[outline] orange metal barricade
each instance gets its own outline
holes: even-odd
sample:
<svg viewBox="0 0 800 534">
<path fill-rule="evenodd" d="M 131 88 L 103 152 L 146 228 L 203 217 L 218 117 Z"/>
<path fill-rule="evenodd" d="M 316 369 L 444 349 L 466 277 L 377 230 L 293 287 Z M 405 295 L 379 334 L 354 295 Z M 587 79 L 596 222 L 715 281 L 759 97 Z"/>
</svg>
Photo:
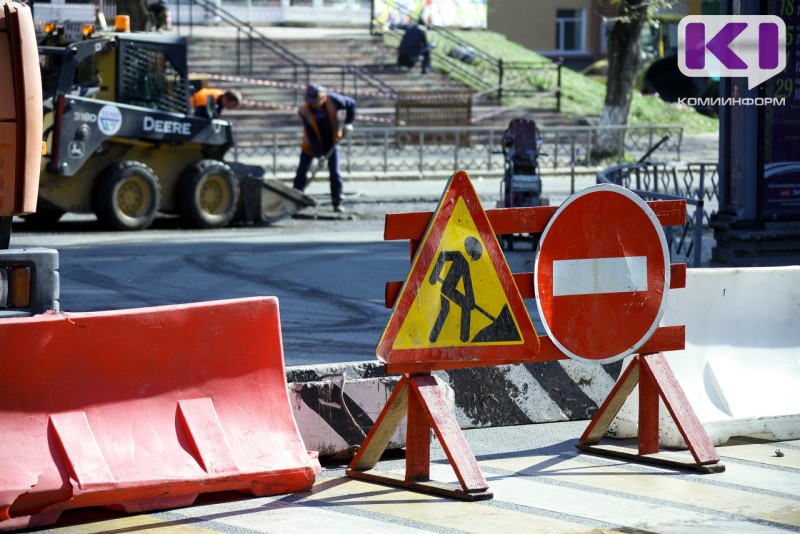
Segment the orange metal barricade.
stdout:
<svg viewBox="0 0 800 534">
<path fill-rule="evenodd" d="M 386 306 L 395 308 L 376 352 L 384 363 L 387 374 L 403 374 L 403 377 L 353 459 L 346 474 L 351 477 L 466 500 L 491 499 L 493 495 L 438 385 L 431 375 L 432 371 L 528 362 L 541 362 L 565 359 L 569 357 L 549 336 L 539 336 L 534 347 L 515 347 L 501 343 L 486 347 L 483 338 L 466 349 L 451 340 L 448 346 L 435 346 L 418 321 L 408 330 L 412 333 L 398 343 L 410 310 L 428 307 L 437 311 L 437 298 L 419 299 L 420 289 L 435 282 L 439 273 L 428 268 L 451 224 L 458 228 L 453 234 L 477 236 L 490 256 L 502 254 L 492 234 L 543 233 L 558 209 L 544 206 L 483 210 L 466 173 L 460 170 L 451 177 L 436 211 L 386 215 L 384 240 L 409 240 L 412 269 L 405 283 L 387 282 L 385 293 Z M 637 349 L 634 363 L 597 413 L 577 445 L 583 451 L 705 472 L 718 472 L 725 469 L 664 358 L 662 351 L 681 350 L 685 347 L 685 326 L 657 326 L 657 322 Z M 641 391 L 639 450 L 623 450 L 598 443 L 616 413 L 637 384 Z M 690 459 L 659 453 L 658 430 L 659 399 L 663 400 L 680 429 L 692 454 Z M 391 436 L 405 415 L 408 419 L 405 475 L 381 472 L 375 468 Z M 430 480 L 431 429 L 435 433 L 458 479 L 459 487 Z M 685 221 L 685 201 L 650 201 L 654 224 L 679 225 Z M 498 278 L 511 279 L 518 298 L 536 298 L 534 273 L 510 273 L 504 259 L 498 270 Z M 663 265 L 670 275 L 664 277 L 669 288 L 685 287 L 686 264 Z M 454 216 L 459 203 L 478 207 Z M 438 309 L 450 310 L 442 304 Z"/>
<path fill-rule="evenodd" d="M 0 530 L 42 525 L 56 521 L 63 510 L 88 506 L 109 506 L 131 512 L 188 505 L 203 491 L 242 490 L 259 496 L 307 490 L 313 485 L 320 463 L 306 450 L 293 418 L 286 387 L 278 303 L 275 297 L 252 298 L 106 312 L 40 315 L 30 318 L 0 320 L 0 468 Z"/>
</svg>

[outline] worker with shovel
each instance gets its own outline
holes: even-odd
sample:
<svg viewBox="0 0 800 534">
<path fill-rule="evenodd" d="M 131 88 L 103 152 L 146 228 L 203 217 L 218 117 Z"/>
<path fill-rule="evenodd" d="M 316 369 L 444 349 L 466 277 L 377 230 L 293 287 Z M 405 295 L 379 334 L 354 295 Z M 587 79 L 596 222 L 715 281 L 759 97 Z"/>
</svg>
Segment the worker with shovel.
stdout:
<svg viewBox="0 0 800 534">
<path fill-rule="evenodd" d="M 355 117 L 356 103 L 353 99 L 328 91 L 321 85 L 308 85 L 305 96 L 305 103 L 297 110 L 303 121 L 304 131 L 300 159 L 293 185 L 295 189 L 303 191 L 315 176 L 317 170 L 326 158 L 328 164 L 331 198 L 334 211 L 344 213 L 343 200 L 343 180 L 340 168 L 338 142 L 353 130 L 352 123 Z M 319 163 L 309 180 L 307 174 L 314 158 L 319 158 Z M 341 109 L 345 111 L 344 125 L 340 129 L 338 113 Z"/>
</svg>

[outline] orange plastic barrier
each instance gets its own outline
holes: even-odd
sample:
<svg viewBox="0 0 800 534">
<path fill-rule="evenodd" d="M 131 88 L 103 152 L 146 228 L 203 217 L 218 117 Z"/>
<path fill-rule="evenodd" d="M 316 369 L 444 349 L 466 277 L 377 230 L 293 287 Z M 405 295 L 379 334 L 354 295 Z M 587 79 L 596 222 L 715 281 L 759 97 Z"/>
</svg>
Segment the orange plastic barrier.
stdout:
<svg viewBox="0 0 800 534">
<path fill-rule="evenodd" d="M 64 509 L 91 506 L 109 506 L 130 512 L 189 505 L 200 492 L 242 490 L 259 496 L 309 490 L 320 468 L 315 456 L 306 451 L 293 417 L 286 388 L 278 303 L 274 296 L 106 312 L 42 315 L 0 321 L 0 530 L 54 523 Z"/>
</svg>

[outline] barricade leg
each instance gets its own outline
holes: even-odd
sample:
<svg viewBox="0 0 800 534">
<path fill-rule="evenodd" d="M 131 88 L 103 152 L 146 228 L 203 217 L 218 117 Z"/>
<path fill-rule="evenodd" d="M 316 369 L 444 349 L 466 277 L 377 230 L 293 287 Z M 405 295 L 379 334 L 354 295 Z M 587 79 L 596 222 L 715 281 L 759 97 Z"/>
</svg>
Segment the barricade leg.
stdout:
<svg viewBox="0 0 800 534">
<path fill-rule="evenodd" d="M 709 438 L 688 401 L 662 353 L 636 355 L 620 377 L 608 397 L 598 411 L 581 437 L 577 446 L 581 450 L 595 454 L 625 458 L 645 463 L 651 463 L 693 470 L 708 473 L 725 471 L 725 466 L 719 463 L 720 459 Z M 625 447 L 599 443 L 603 435 L 637 384 L 639 385 L 639 429 L 638 452 Z M 692 459 L 679 455 L 660 452 L 659 441 L 659 399 L 663 401 L 684 438 L 692 455 Z"/>
<path fill-rule="evenodd" d="M 408 394 L 406 451 L 406 483 L 430 481 L 430 455 L 431 437 L 430 426 L 425 408 L 420 397 L 415 393 L 419 392 L 411 380 L 412 391 Z"/>
<path fill-rule="evenodd" d="M 471 501 L 492 499 L 493 494 L 488 491 L 489 487 L 438 384 L 432 375 L 426 374 L 404 375 L 361 447 L 354 457 L 346 474 L 351 477 L 419 491 Z M 408 417 L 406 444 L 406 476 L 377 472 L 374 468 L 401 420 L 407 413 Z M 429 476 L 430 460 L 430 437 L 431 427 L 436 434 L 460 483 L 460 487 L 430 480 Z"/>
</svg>

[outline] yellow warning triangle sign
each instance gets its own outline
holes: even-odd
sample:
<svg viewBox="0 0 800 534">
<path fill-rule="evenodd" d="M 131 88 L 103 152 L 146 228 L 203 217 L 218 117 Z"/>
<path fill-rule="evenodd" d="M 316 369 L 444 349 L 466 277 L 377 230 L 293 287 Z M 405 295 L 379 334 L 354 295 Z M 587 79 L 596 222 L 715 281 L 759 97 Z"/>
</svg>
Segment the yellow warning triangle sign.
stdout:
<svg viewBox="0 0 800 534">
<path fill-rule="evenodd" d="M 459 171 L 450 179 L 413 260 L 412 266 L 376 351 L 378 358 L 389 364 L 404 364 L 404 370 L 419 364 L 419 371 L 450 368 L 479 366 L 530 360 L 539 351 L 539 340 L 504 256 L 466 171 Z"/>
</svg>

